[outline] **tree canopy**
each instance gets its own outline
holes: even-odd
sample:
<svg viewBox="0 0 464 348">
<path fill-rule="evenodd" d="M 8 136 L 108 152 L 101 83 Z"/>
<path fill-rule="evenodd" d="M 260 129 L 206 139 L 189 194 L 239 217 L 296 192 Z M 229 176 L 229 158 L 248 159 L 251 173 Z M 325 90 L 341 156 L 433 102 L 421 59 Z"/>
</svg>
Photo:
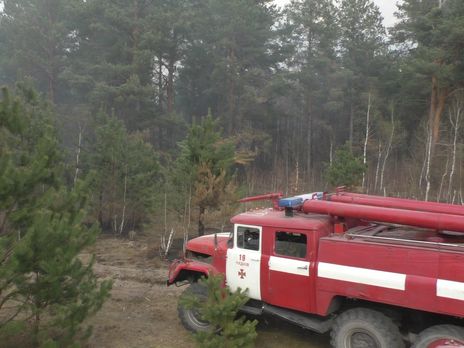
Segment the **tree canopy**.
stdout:
<svg viewBox="0 0 464 348">
<path fill-rule="evenodd" d="M 171 185 L 170 174 L 184 158 L 186 143 L 209 110 L 238 154 L 244 154 L 247 160 L 232 162 L 230 170 L 236 173 L 237 184 L 250 193 L 281 189 L 285 192 L 312 190 L 327 187 L 326 163 L 332 163 L 337 149 L 347 144 L 355 158 L 360 156 L 366 165 L 363 189 L 373 192 L 381 190 L 399 195 L 438 199 L 440 187 L 447 186 L 453 163 L 462 172 L 462 130 L 455 131 L 450 113 L 464 81 L 463 50 L 464 6 L 460 0 L 405 0 L 399 5 L 396 24 L 391 28 L 384 28 L 380 11 L 372 0 L 292 0 L 281 10 L 270 1 L 181 0 L 131 1 L 6 1 L 0 17 L 0 82 L 12 86 L 18 80 L 27 79 L 50 100 L 59 116 L 58 127 L 63 144 L 68 150 L 68 163 L 73 163 L 79 138 L 83 143 L 82 170 L 104 172 L 106 165 L 85 155 L 86 150 L 98 157 L 119 142 L 101 148 L 103 124 L 92 126 L 97 114 L 110 115 L 114 136 L 133 144 L 135 152 L 151 158 L 144 166 L 160 166 L 145 178 L 155 174 L 157 185 Z M 461 183 L 454 178 L 452 186 L 455 203 L 461 196 Z M 124 180 L 120 179 L 117 190 L 111 193 L 124 201 Z M 121 218 L 123 204 L 119 201 L 111 205 L 118 211 L 117 220 Z M 114 214 L 108 210 L 105 224 L 114 224 Z M 209 156 L 229 157 L 214 150 Z M 117 168 L 124 168 L 123 152 Z M 198 168 L 192 166 L 189 175 L 195 176 Z M 126 186 L 127 194 L 138 192 Z"/>
</svg>

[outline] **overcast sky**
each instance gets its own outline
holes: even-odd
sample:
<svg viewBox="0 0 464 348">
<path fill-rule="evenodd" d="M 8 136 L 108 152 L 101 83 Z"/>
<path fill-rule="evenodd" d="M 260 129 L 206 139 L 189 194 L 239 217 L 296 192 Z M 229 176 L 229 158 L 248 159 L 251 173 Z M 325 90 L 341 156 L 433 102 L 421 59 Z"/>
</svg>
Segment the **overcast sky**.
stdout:
<svg viewBox="0 0 464 348">
<path fill-rule="evenodd" d="M 373 0 L 380 9 L 384 18 L 384 25 L 388 27 L 393 25 L 395 21 L 395 18 L 393 14 L 396 10 L 396 4 L 397 0 Z M 280 5 L 284 5 L 290 2 L 290 0 L 274 0 L 275 2 L 276 3 Z"/>
</svg>

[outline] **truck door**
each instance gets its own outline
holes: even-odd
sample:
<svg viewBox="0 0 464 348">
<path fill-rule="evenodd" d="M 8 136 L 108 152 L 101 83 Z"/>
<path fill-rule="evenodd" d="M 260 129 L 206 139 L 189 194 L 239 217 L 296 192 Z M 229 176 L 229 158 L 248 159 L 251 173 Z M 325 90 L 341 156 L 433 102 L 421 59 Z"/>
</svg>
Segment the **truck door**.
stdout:
<svg viewBox="0 0 464 348">
<path fill-rule="evenodd" d="M 309 236 L 304 232 L 285 231 L 276 229 L 273 233 L 274 244 L 271 253 L 269 261 L 269 298 L 268 302 L 274 305 L 307 312 L 311 310 L 310 306 L 312 293 L 311 288 L 310 265 Z"/>
<path fill-rule="evenodd" d="M 234 225 L 234 247 L 227 250 L 226 275 L 226 281 L 231 290 L 234 291 L 239 287 L 244 290 L 247 289 L 249 298 L 261 300 L 260 281 L 260 270 L 262 235 L 262 227 L 258 226 L 242 225 Z"/>
</svg>

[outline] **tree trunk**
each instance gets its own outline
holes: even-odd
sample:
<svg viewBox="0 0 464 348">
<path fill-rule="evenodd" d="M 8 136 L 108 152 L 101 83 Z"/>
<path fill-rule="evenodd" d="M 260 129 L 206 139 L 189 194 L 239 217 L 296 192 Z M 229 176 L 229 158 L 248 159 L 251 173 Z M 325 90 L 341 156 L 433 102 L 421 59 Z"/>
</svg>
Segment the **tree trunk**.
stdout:
<svg viewBox="0 0 464 348">
<path fill-rule="evenodd" d="M 119 229 L 119 233 L 120 235 L 123 233 L 125 224 L 126 203 L 127 187 L 127 183 L 128 169 L 126 165 L 126 169 L 124 179 L 124 186 L 123 201 L 123 205 L 121 221 Z"/>
<path fill-rule="evenodd" d="M 138 0 L 133 0 L 133 11 L 134 9 L 133 18 L 133 22 L 134 20 L 132 31 L 132 63 L 135 68 L 136 54 L 138 48 L 139 28 L 138 24 L 139 20 L 139 13 Z"/>
<path fill-rule="evenodd" d="M 47 29 L 49 36 L 47 36 L 46 43 L 47 56 L 48 60 L 46 63 L 46 70 L 48 81 L 48 97 L 50 102 L 54 105 L 55 99 L 55 87 L 56 79 L 55 54 L 55 43 L 51 36 L 50 32 L 53 30 L 55 20 L 53 14 L 50 2 L 48 0 L 47 5 L 48 28 Z"/>
<path fill-rule="evenodd" d="M 299 162 L 297 158 L 295 165 L 295 180 L 294 189 L 294 193 L 298 193 L 299 191 Z"/>
<path fill-rule="evenodd" d="M 104 229 L 103 222 L 103 187 L 100 188 L 99 197 L 99 202 L 98 215 L 98 219 L 100 226 L 100 228 Z"/>
<path fill-rule="evenodd" d="M 236 110 L 235 99 L 236 95 L 235 86 L 235 77 L 236 73 L 235 69 L 236 61 L 235 53 L 233 49 L 234 48 L 230 48 L 228 54 L 228 60 L 230 68 L 228 76 L 228 81 L 227 102 L 228 108 L 227 112 L 229 119 L 229 123 L 228 121 L 229 126 L 228 133 L 231 134 L 233 133 L 236 127 Z"/>
<path fill-rule="evenodd" d="M 167 90 L 167 113 L 171 114 L 174 110 L 174 79 L 176 55 L 173 51 L 169 57 L 168 66 L 167 65 L 168 71 Z"/>
<path fill-rule="evenodd" d="M 118 179 L 116 173 L 116 166 L 115 159 L 112 155 L 111 166 L 111 175 L 107 183 L 108 189 L 107 193 L 108 201 L 108 213 L 109 227 L 113 223 L 113 234 L 117 231 L 115 220 L 116 200 L 117 200 L 116 195 L 117 197 L 116 191 L 117 193 L 116 187 Z M 113 218 L 113 222 L 112 221 Z"/>
<path fill-rule="evenodd" d="M 354 107 L 353 102 L 351 99 L 350 106 L 350 110 L 349 129 L 349 146 L 351 150 L 353 145 L 353 141 L 354 135 L 353 137 L 354 127 Z"/>
<path fill-rule="evenodd" d="M 434 155 L 436 143 L 439 141 L 440 133 L 439 135 L 441 118 L 443 113 L 447 98 L 448 94 L 448 88 L 442 88 L 439 86 L 437 77 L 434 75 L 432 78 L 432 87 L 430 103 L 429 120 L 431 135 L 431 147 L 430 151 L 432 156 Z"/>
<path fill-rule="evenodd" d="M 290 138 L 288 135 L 285 140 L 285 195 L 288 195 L 289 191 L 289 186 L 290 158 Z M 285 120 L 285 134 L 289 135 L 289 120 L 287 117 Z"/>
<path fill-rule="evenodd" d="M 449 202 L 450 200 L 453 182 L 454 175 L 456 167 L 457 142 L 460 128 L 460 124 L 462 111 L 462 100 L 456 98 L 456 102 L 450 112 L 450 122 L 453 127 L 453 138 L 452 157 L 452 161 L 451 170 L 449 175 L 447 195 L 447 201 Z"/>
<path fill-rule="evenodd" d="M 37 294 L 36 295 L 34 301 L 35 310 L 33 328 L 33 343 L 34 347 L 39 347 L 39 342 L 40 322 L 41 318 L 40 317 L 40 309 L 41 305 Z M 40 278 L 39 272 L 35 272 L 35 285 L 37 286 L 39 282 L 39 278 Z"/>
<path fill-rule="evenodd" d="M 375 178 L 374 187 L 374 191 L 377 192 L 377 187 L 379 176 L 380 167 L 382 152 L 382 144 L 380 140 L 379 142 L 378 149 L 378 153 Z"/>
<path fill-rule="evenodd" d="M 380 190 L 384 192 L 384 195 L 386 195 L 386 189 L 384 185 L 384 176 L 386 164 L 389 156 L 393 141 L 394 133 L 395 129 L 394 118 L 394 109 L 392 105 L 391 116 L 392 129 L 391 131 L 388 145 L 386 149 L 386 153 L 383 162 L 381 171 L 380 182 Z"/>
<path fill-rule="evenodd" d="M 312 161 L 312 147 L 313 139 L 312 135 L 313 123 L 313 116 L 311 108 L 311 101 L 309 95 L 307 97 L 307 122 L 308 122 L 306 138 L 307 138 L 307 150 L 306 148 L 307 156 L 307 182 L 310 182 L 311 177 Z"/>
<path fill-rule="evenodd" d="M 199 208 L 198 228 L 198 234 L 199 236 L 203 236 L 205 231 L 204 221 L 205 207 L 201 206 Z"/>
<path fill-rule="evenodd" d="M 80 161 L 80 157 L 82 142 L 82 138 L 83 128 L 80 124 L 79 127 L 78 142 L 78 146 L 76 152 L 76 165 L 74 178 L 73 182 L 75 186 L 76 183 L 78 178 L 79 172 Z"/>
<path fill-rule="evenodd" d="M 366 130 L 364 146 L 363 153 L 363 162 L 366 167 L 367 164 L 367 148 L 369 137 L 369 133 L 370 129 L 369 127 L 370 123 L 370 119 L 371 99 L 371 95 L 369 92 L 368 99 L 368 105 L 366 117 Z M 365 189 L 366 181 L 366 169 L 364 169 L 362 182 L 362 186 L 363 190 Z"/>
<path fill-rule="evenodd" d="M 430 134 L 428 136 L 427 146 L 426 161 L 426 167 L 425 178 L 426 182 L 425 201 L 428 201 L 431 185 L 430 176 L 431 162 L 432 158 L 433 136 L 434 135 Z"/>
<path fill-rule="evenodd" d="M 448 153 L 446 162 L 445 166 L 444 171 L 441 178 L 439 189 L 437 196 L 437 202 L 440 202 L 443 190 L 443 185 L 444 187 L 445 180 L 448 174 L 449 160 L 449 153 Z"/>
<path fill-rule="evenodd" d="M 332 166 L 333 162 L 333 153 L 334 141 L 331 136 L 330 141 L 329 158 L 329 165 Z"/>
<path fill-rule="evenodd" d="M 48 81 L 48 98 L 51 103 L 54 104 L 55 98 L 55 82 L 53 74 L 53 72 L 49 74 Z M 52 65 L 49 69 L 53 69 Z"/>
<path fill-rule="evenodd" d="M 158 78 L 158 108 L 161 113 L 163 112 L 163 64 L 162 57 L 160 54 L 157 58 L 158 62 L 158 72 L 157 70 Z"/>
</svg>

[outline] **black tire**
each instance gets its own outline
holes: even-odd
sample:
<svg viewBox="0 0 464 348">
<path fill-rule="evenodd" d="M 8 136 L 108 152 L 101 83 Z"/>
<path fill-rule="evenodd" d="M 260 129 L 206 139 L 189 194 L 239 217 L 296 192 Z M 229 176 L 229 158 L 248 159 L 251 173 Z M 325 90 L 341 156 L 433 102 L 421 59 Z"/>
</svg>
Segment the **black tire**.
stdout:
<svg viewBox="0 0 464 348">
<path fill-rule="evenodd" d="M 180 303 L 178 305 L 178 315 L 184 327 L 188 330 L 194 332 L 206 331 L 210 331 L 212 328 L 211 324 L 203 319 L 200 314 L 196 309 L 186 308 Z M 182 294 L 181 296 L 193 296 L 197 297 L 201 300 L 206 300 L 207 296 L 207 288 L 197 283 L 192 283 Z"/>
<path fill-rule="evenodd" d="M 435 347 L 440 345 L 445 346 L 447 341 L 455 343 L 460 343 L 464 346 L 464 328 L 458 326 L 450 325 L 437 325 L 426 329 L 419 334 L 416 339 L 412 347 L 415 348 L 424 348 Z M 450 343 L 450 347 L 453 346 Z"/>
<path fill-rule="evenodd" d="M 405 345 L 398 328 L 390 318 L 377 311 L 365 308 L 355 308 L 346 311 L 336 318 L 331 332 L 331 345 L 335 348 L 404 348 Z"/>
</svg>

